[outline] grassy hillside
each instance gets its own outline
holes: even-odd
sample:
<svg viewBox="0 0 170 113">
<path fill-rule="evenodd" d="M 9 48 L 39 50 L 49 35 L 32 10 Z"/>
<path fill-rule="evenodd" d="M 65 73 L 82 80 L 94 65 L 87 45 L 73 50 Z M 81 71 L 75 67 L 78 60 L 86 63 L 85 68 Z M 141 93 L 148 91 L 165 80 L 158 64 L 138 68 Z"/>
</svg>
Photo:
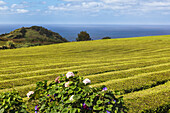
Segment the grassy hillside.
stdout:
<svg viewBox="0 0 170 113">
<path fill-rule="evenodd" d="M 0 40 L 1 42 L 0 43 L 4 41 L 5 42 L 9 40 L 13 40 L 15 43 L 22 44 L 28 43 L 35 44 L 42 44 L 40 45 L 49 44 L 58 43 L 67 42 L 67 40 L 57 33 L 54 32 L 42 27 L 38 26 L 33 26 L 31 27 L 23 27 L 10 32 L 11 33 L 1 34 L 0 36 Z"/>
<path fill-rule="evenodd" d="M 62 44 L 43 46 L 39 47 L 23 48 L 12 50 L 8 50 L 0 51 L 0 92 L 12 90 L 13 87 L 21 92 L 20 93 L 24 98 L 29 90 L 33 89 L 37 81 L 48 80 L 50 81 L 55 79 L 58 74 L 62 74 L 71 71 L 78 71 L 78 75 L 88 78 L 92 81 L 92 86 L 106 85 L 109 89 L 114 90 L 120 90 L 125 99 L 126 105 L 131 113 L 137 113 L 143 110 L 155 110 L 162 107 L 167 108 L 169 107 L 170 97 L 170 53 L 170 36 L 154 36 L 150 37 L 144 37 L 132 38 L 116 39 L 102 40 L 79 42 L 62 43 Z"/>
</svg>

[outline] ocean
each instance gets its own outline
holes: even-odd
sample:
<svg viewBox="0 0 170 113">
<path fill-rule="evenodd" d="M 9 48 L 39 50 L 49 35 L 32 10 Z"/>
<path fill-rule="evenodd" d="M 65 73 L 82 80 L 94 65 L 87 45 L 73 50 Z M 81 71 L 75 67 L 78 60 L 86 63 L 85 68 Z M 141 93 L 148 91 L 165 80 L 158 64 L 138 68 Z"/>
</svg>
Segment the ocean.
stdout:
<svg viewBox="0 0 170 113">
<path fill-rule="evenodd" d="M 77 37 L 77 34 L 81 32 L 81 31 L 85 31 L 90 34 L 90 37 L 94 40 L 102 39 L 102 38 L 107 36 L 113 38 L 123 38 L 134 37 L 147 36 L 166 35 L 170 35 L 170 25 L 82 25 L 84 24 L 80 25 L 62 24 L 41 24 L 43 25 L 38 25 L 36 26 L 41 26 L 58 33 L 63 37 L 70 41 L 75 41 Z M 29 27 L 34 25 L 28 24 L 30 25 L 26 24 L 0 24 L 0 34 L 7 33 L 8 33 L 16 29 L 23 27 Z"/>
</svg>

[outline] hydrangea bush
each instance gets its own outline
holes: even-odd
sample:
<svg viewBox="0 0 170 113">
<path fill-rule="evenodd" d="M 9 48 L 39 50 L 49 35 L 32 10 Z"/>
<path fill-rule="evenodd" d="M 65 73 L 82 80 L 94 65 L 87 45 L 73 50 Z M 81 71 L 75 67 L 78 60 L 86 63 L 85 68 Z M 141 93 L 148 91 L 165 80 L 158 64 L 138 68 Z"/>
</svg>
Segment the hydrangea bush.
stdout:
<svg viewBox="0 0 170 113">
<path fill-rule="evenodd" d="M 37 105 L 35 107 L 35 113 L 91 113 L 95 112 L 100 113 L 125 113 L 126 109 L 123 102 L 123 97 L 115 97 L 116 93 L 116 92 L 109 91 L 105 86 L 99 87 L 91 87 L 87 86 L 92 82 L 88 79 L 84 79 L 84 78 L 79 76 L 75 76 L 73 72 L 69 72 L 65 75 L 61 75 L 56 78 L 55 81 L 52 82 L 48 84 L 47 85 L 47 81 L 39 82 L 38 82 L 34 92 L 29 92 L 27 96 L 29 97 L 29 101 L 37 101 Z"/>
<path fill-rule="evenodd" d="M 27 107 L 25 104 L 25 103 L 21 97 L 19 95 L 17 91 L 12 91 L 14 92 L 4 93 L 0 94 L 0 113 L 28 113 L 26 109 Z"/>
</svg>

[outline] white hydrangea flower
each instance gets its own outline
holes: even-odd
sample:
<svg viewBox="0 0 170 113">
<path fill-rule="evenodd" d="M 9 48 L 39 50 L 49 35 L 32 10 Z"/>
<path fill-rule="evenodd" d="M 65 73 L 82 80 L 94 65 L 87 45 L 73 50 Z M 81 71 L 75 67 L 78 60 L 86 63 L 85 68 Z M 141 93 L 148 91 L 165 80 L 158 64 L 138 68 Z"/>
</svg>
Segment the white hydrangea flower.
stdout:
<svg viewBox="0 0 170 113">
<path fill-rule="evenodd" d="M 86 86 L 87 83 L 91 83 L 91 79 L 90 81 L 87 77 L 87 79 L 83 80 L 83 82 Z"/>
<path fill-rule="evenodd" d="M 73 95 L 68 99 L 71 101 L 75 100 L 73 99 L 74 95 Z"/>
<path fill-rule="evenodd" d="M 75 76 L 73 72 L 68 72 L 66 75 L 67 79 L 68 78 L 72 76 Z"/>
<path fill-rule="evenodd" d="M 65 83 L 65 87 L 69 87 L 69 81 Z"/>
<path fill-rule="evenodd" d="M 28 99 L 30 96 L 30 95 L 34 94 L 34 91 L 29 91 L 27 94 Z"/>
</svg>

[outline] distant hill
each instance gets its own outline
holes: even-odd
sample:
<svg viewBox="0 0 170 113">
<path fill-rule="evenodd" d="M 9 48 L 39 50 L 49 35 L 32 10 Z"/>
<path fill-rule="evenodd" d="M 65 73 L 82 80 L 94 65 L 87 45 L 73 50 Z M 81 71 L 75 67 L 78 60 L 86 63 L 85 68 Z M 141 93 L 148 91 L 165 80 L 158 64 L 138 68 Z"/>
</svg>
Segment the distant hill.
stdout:
<svg viewBox="0 0 170 113">
<path fill-rule="evenodd" d="M 15 30 L 9 33 L 1 34 L 0 37 L 0 41 L 5 41 L 12 40 L 16 43 L 21 44 L 25 43 L 38 44 L 43 44 L 41 45 L 50 44 L 59 43 L 68 42 L 67 40 L 57 33 L 54 32 L 43 27 L 39 26 L 33 26 L 31 27 L 23 27 Z"/>
</svg>

